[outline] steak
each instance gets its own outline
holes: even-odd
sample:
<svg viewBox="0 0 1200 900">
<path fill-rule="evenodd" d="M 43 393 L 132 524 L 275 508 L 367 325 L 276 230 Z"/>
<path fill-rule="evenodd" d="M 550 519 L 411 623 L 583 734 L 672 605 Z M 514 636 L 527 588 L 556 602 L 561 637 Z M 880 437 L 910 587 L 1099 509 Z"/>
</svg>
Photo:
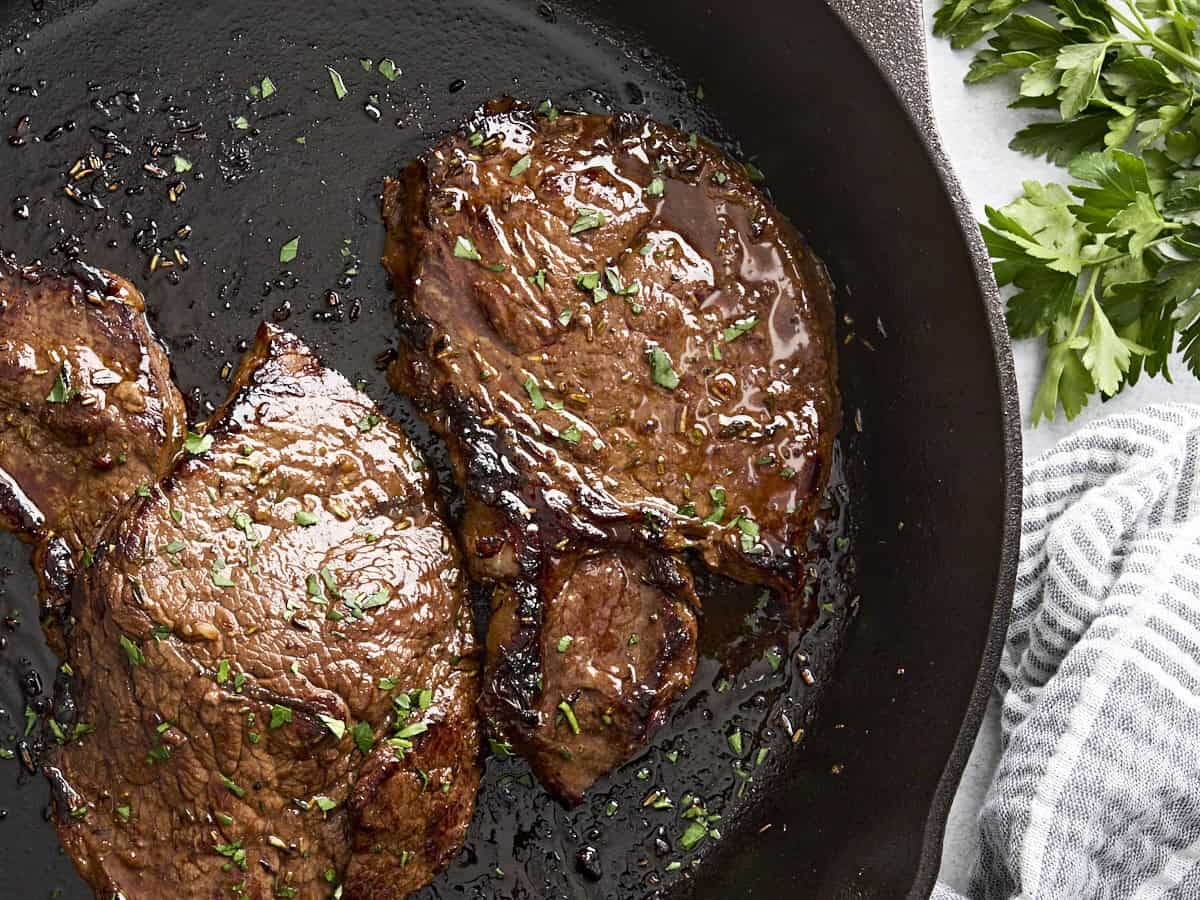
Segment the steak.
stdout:
<svg viewBox="0 0 1200 900">
<path fill-rule="evenodd" d="M 391 373 L 395 387 L 417 398 L 450 447 L 455 474 L 465 491 L 464 543 L 473 573 L 496 584 L 482 707 L 493 728 L 530 759 L 545 784 L 569 801 L 637 746 L 690 681 L 695 663 L 696 599 L 683 553 L 724 575 L 777 589 L 799 609 L 812 604 L 801 589 L 806 546 L 840 426 L 831 287 L 821 262 L 739 166 L 709 143 L 639 116 L 564 115 L 544 104 L 537 115 L 507 99 L 487 105 L 477 119 L 384 183 L 383 210 L 389 238 L 384 260 L 396 288 L 402 351 Z"/>
<path fill-rule="evenodd" d="M 187 418 L 182 398 L 171 379 L 168 358 L 147 324 L 142 294 L 124 278 L 75 263 L 73 274 L 57 274 L 34 266 L 20 267 L 0 254 L 0 526 L 36 544 L 35 558 L 47 600 L 64 602 L 75 569 L 94 546 L 102 529 L 138 488 L 155 482 L 180 447 Z"/>
<path fill-rule="evenodd" d="M 234 378 L 231 395 L 181 461 L 106 532 L 74 598 L 68 662 L 76 674 L 77 722 L 61 725 L 68 738 L 49 766 L 60 837 L 84 878 L 105 898 L 400 898 L 423 885 L 460 850 L 478 787 L 478 671 L 460 561 L 453 539 L 431 505 L 428 478 L 407 437 L 341 376 L 325 368 L 299 340 L 265 325 Z"/>
</svg>

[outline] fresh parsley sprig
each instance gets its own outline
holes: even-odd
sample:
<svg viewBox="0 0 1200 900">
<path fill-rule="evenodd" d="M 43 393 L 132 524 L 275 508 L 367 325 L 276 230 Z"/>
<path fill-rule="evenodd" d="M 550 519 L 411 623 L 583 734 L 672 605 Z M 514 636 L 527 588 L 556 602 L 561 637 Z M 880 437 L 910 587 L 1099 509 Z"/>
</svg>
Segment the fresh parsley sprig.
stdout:
<svg viewBox="0 0 1200 900">
<path fill-rule="evenodd" d="M 971 83 L 1011 74 L 1019 90 L 1012 106 L 1057 110 L 1058 119 L 1033 123 L 1016 134 L 1010 147 L 1067 167 L 1071 185 L 1025 183 L 1022 197 L 999 209 L 988 207 L 983 231 L 999 283 L 1016 289 L 1008 302 L 1007 321 L 1013 338 L 1044 337 L 1049 347 L 1045 371 L 1031 413 L 1033 423 L 1054 417 L 1059 407 L 1072 419 L 1096 392 L 1111 397 L 1144 375 L 1172 378 L 1167 364 L 1172 350 L 1179 350 L 1189 371 L 1200 378 L 1200 108 L 1197 103 L 1200 80 L 1200 0 L 1049 0 L 1044 18 L 1022 12 L 1029 0 L 946 0 L 934 16 L 934 31 L 960 48 L 988 40 L 972 61 L 965 80 Z"/>
</svg>

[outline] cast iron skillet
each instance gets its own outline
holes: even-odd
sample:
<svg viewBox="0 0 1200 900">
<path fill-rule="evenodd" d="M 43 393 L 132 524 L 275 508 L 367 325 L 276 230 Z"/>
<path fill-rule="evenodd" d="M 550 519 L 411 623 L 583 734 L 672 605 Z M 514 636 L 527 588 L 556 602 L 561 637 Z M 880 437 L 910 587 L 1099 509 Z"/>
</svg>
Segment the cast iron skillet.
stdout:
<svg viewBox="0 0 1200 900">
<path fill-rule="evenodd" d="M 720 140 L 765 171 L 775 200 L 809 238 L 834 273 L 843 323 L 844 468 L 831 493 L 828 531 L 816 557 L 824 614 L 811 634 L 789 636 L 815 679 L 710 645 L 693 690 L 647 752 L 600 785 L 581 810 L 563 811 L 530 785 L 519 762 L 490 760 L 468 849 L 423 896 L 514 897 L 893 897 L 927 895 L 937 870 L 945 815 L 984 710 L 1001 646 L 1013 576 L 1019 513 L 1019 429 L 1013 374 L 1000 305 L 978 234 L 933 133 L 919 0 L 836 0 L 898 86 L 902 101 L 838 15 L 821 3 L 780 0 L 704 5 L 688 0 L 377 2 L 295 0 L 178 2 L 0 0 L 0 132 L 24 146 L 0 145 L 0 243 L 21 258 L 58 262 L 77 253 L 139 281 L 196 418 L 224 395 L 224 376 L 263 317 L 284 321 L 406 423 L 437 465 L 438 448 L 384 383 L 379 367 L 393 343 L 388 287 L 377 263 L 382 237 L 376 205 L 380 179 L 450 130 L 484 99 L 503 93 L 586 109 L 639 109 Z M 0 601 L 0 747 L 37 748 L 42 725 L 25 735 L 24 707 L 62 714 L 63 693 L 52 701 L 55 662 L 40 636 L 25 547 L 0 541 L 5 576 Z M 44 819 L 47 785 L 16 762 L 0 762 L 0 879 L 6 897 L 88 897 Z M 720 836 L 681 856 L 679 806 L 689 791 L 726 810 Z M 724 736 L 735 725 L 767 756 L 748 780 L 732 770 Z M 119 146 L 104 174 L 69 182 L 65 174 L 86 151 Z M 740 599 L 717 584 L 705 616 L 741 621 Z M 641 805 L 652 786 L 675 798 L 671 811 Z M 739 635 L 738 647 L 760 648 L 768 622 Z M 337 101 L 325 65 L 341 72 L 350 94 Z M 299 258 L 281 267 L 280 246 L 300 235 Z M 265 102 L 246 95 L 266 75 L 277 89 Z M 387 56 L 402 72 L 393 82 L 378 74 L 377 62 Z M 191 264 L 149 270 L 179 248 Z M 180 180 L 187 190 L 172 203 L 166 192 Z M 193 165 L 176 176 L 175 154 Z"/>
</svg>

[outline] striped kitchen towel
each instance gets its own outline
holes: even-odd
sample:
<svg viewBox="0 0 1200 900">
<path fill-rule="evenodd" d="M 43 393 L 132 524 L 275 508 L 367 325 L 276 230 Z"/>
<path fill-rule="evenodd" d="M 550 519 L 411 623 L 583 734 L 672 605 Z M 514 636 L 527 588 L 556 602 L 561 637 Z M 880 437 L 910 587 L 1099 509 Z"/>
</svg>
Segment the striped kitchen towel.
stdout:
<svg viewBox="0 0 1200 900">
<path fill-rule="evenodd" d="M 967 896 L 972 899 L 1200 898 L 1200 405 L 1165 405 L 1102 420 L 1077 432 L 1027 467 L 1024 485 L 1024 526 L 1012 618 L 997 688 L 1003 700 L 1001 758 L 978 821 L 979 853 Z M 934 900 L 953 900 L 962 896 L 940 884 L 933 893 Z"/>
</svg>

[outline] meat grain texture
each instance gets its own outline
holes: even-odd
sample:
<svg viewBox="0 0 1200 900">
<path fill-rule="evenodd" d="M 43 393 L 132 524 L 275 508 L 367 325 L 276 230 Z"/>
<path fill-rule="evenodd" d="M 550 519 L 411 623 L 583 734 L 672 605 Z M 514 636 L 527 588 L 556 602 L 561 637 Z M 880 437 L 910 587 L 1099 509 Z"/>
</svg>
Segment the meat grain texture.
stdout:
<svg viewBox="0 0 1200 900">
<path fill-rule="evenodd" d="M 186 413 L 181 395 L 171 379 L 169 361 L 146 320 L 144 298 L 134 286 L 119 276 L 76 264 L 76 274 L 60 274 L 34 266 L 20 266 L 0 254 L 0 526 L 35 544 L 35 560 L 47 602 L 64 603 L 74 576 L 102 530 L 139 487 L 155 482 L 178 450 L 185 432 Z"/>
<path fill-rule="evenodd" d="M 207 425 L 212 447 L 183 459 L 107 532 L 74 600 L 69 662 L 75 671 L 79 721 L 49 767 L 60 836 L 85 879 L 105 898 L 219 897 L 400 898 L 423 885 L 459 851 L 479 785 L 477 718 L 478 674 L 461 569 L 452 536 L 431 507 L 423 463 L 402 433 L 341 376 L 327 369 L 296 339 L 265 326 L 235 377 L 232 395 Z"/>
<path fill-rule="evenodd" d="M 739 166 L 705 141 L 635 115 L 536 114 L 508 100 L 493 102 L 469 125 L 386 182 L 382 204 L 389 237 L 385 259 L 396 288 L 402 347 L 392 383 L 417 398 L 450 446 L 456 476 L 465 489 L 464 545 L 474 574 L 496 584 L 482 707 L 495 732 L 529 757 L 546 785 L 570 801 L 636 749 L 688 685 L 695 667 L 697 601 L 684 555 L 695 557 L 719 573 L 777 589 L 801 607 L 804 552 L 840 425 L 831 287 L 821 262 Z"/>
</svg>

